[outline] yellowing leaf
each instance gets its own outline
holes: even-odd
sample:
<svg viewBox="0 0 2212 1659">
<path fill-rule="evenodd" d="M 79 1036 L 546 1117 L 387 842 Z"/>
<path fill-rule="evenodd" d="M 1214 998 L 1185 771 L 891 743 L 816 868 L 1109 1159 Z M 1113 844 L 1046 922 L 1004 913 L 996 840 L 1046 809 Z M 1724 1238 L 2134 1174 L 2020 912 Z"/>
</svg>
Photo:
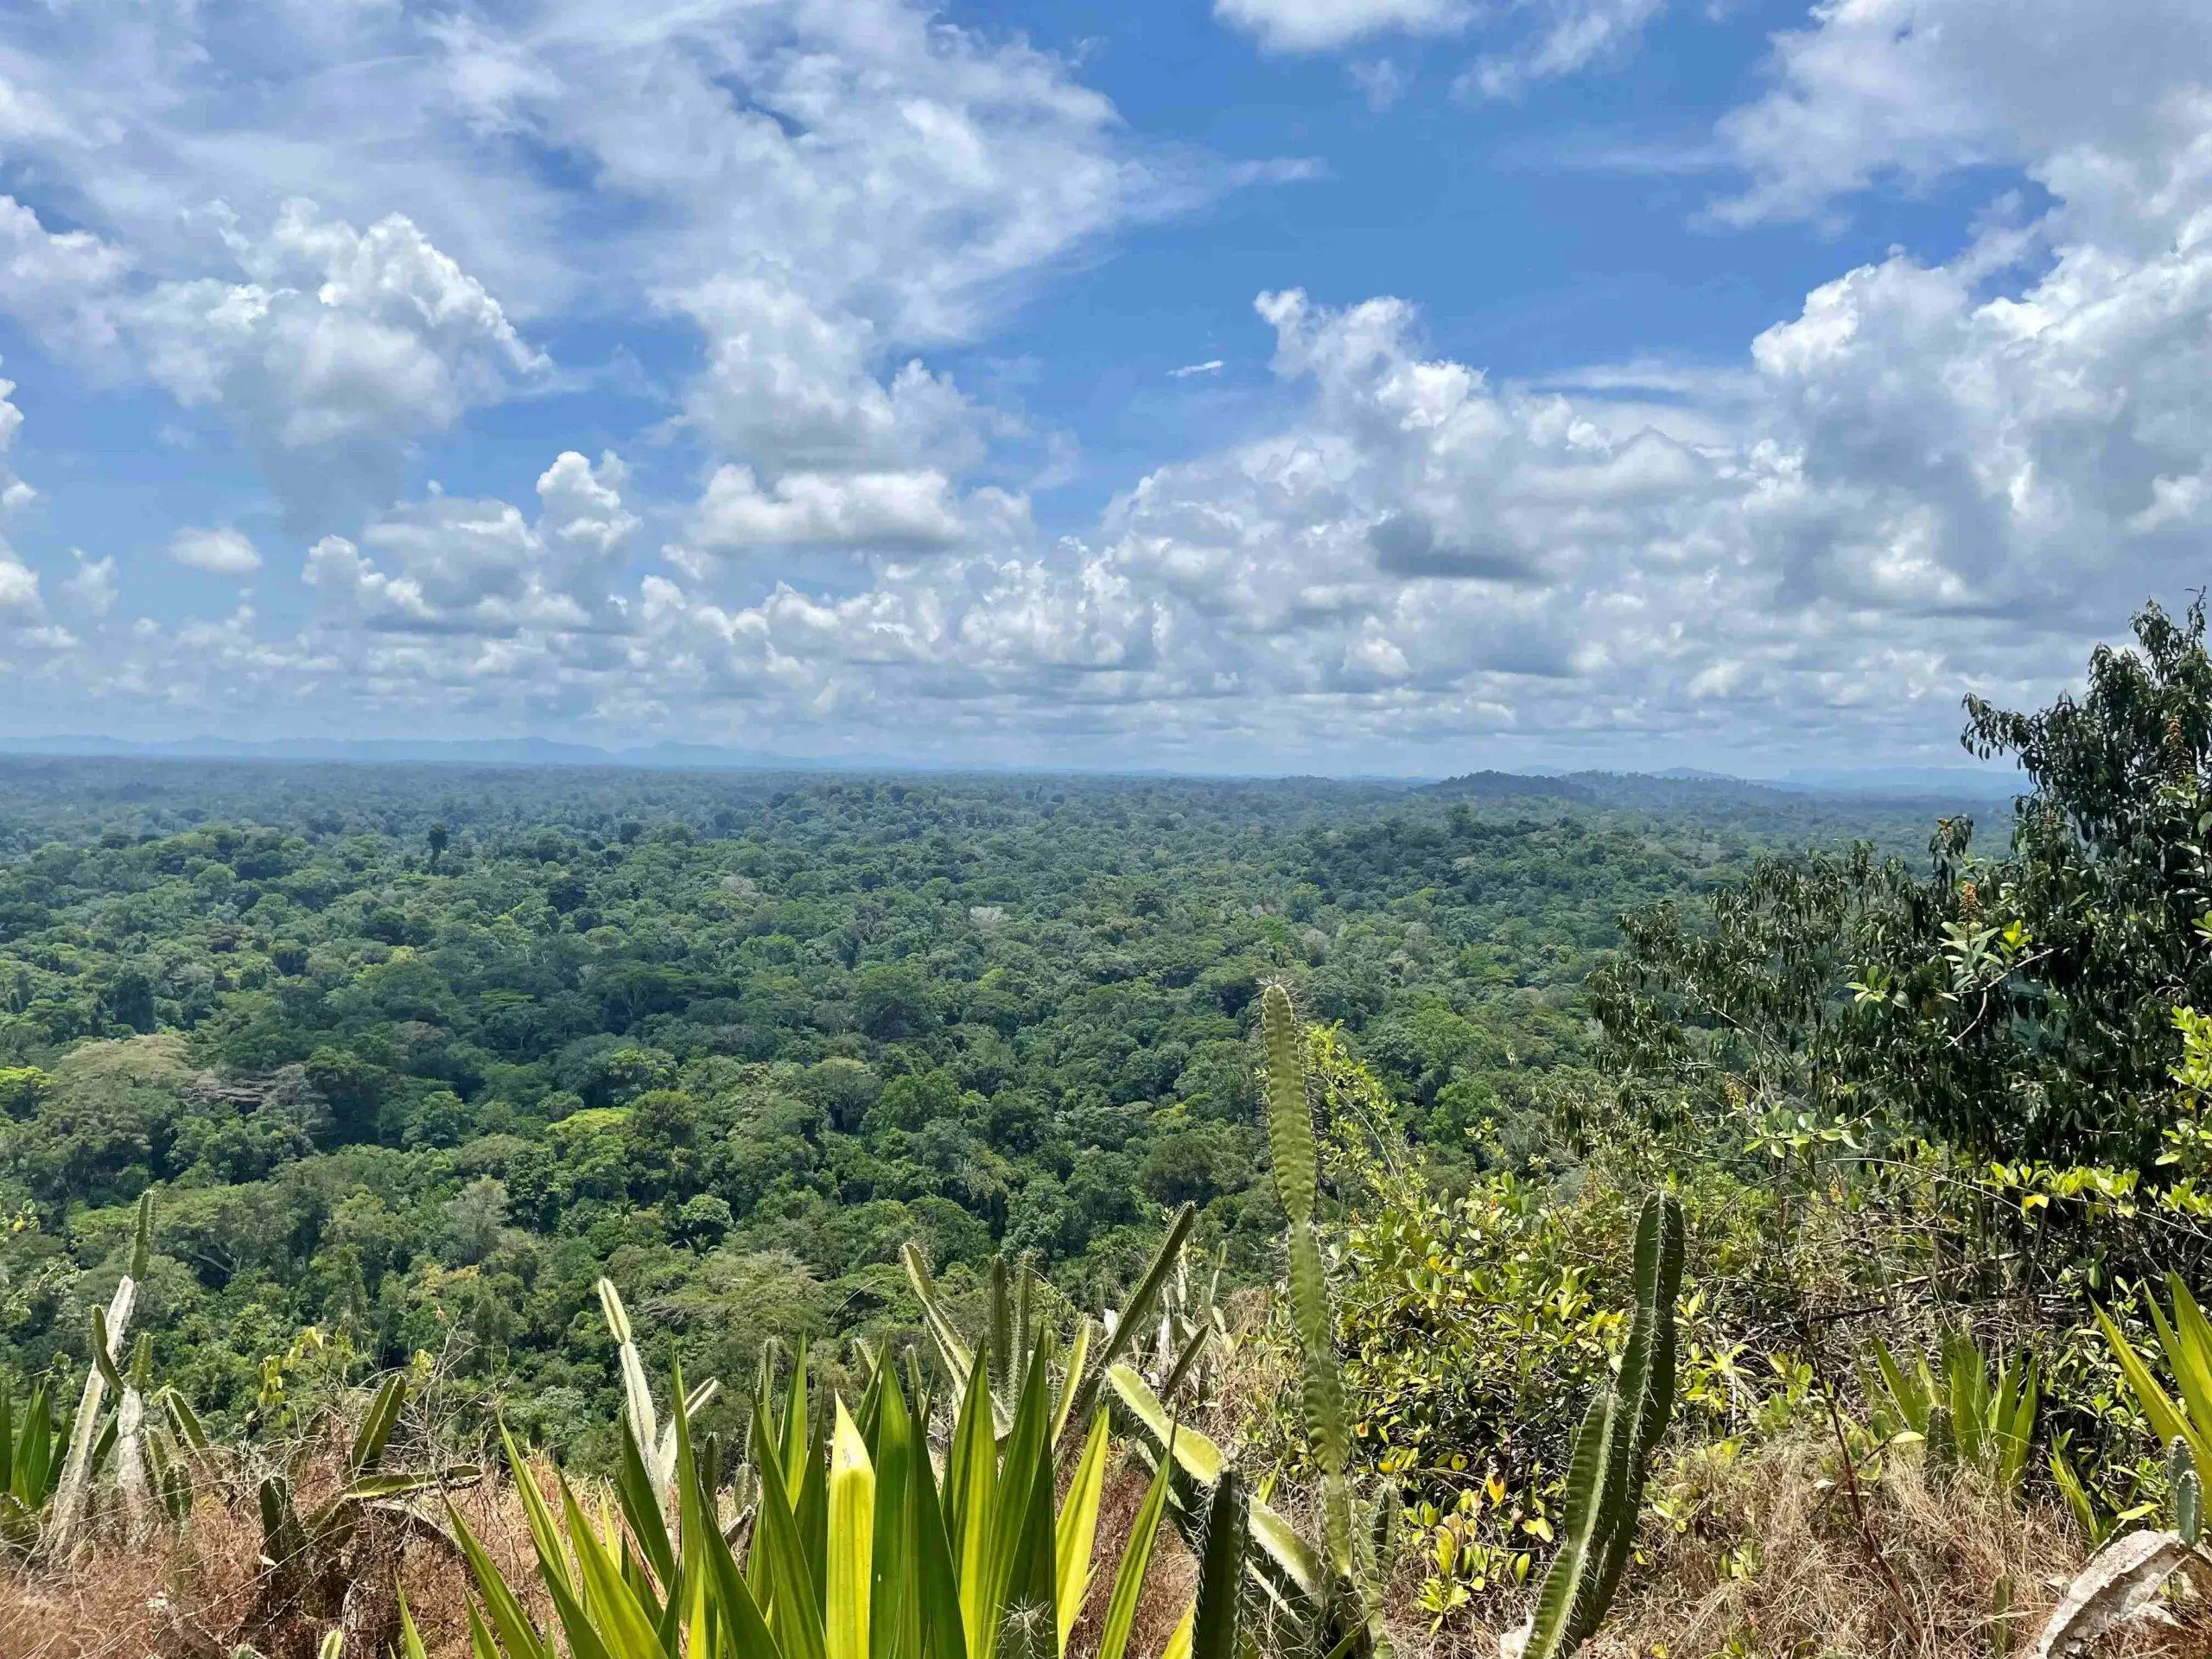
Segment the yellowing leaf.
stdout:
<svg viewBox="0 0 2212 1659">
<path fill-rule="evenodd" d="M 828 1484 L 829 1515 L 824 1632 L 828 1659 L 868 1659 L 875 1487 L 874 1472 L 864 1442 L 841 1399 L 836 1402 Z"/>
</svg>

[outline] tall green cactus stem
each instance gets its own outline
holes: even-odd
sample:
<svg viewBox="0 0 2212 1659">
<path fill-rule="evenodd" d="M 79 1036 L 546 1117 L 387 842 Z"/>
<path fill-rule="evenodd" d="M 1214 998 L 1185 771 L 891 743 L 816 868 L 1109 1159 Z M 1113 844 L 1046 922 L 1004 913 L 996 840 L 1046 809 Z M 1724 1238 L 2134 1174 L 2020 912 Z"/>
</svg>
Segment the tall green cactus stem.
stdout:
<svg viewBox="0 0 2212 1659">
<path fill-rule="evenodd" d="M 1348 1471 L 1351 1457 L 1350 1414 L 1336 1349 L 1325 1275 L 1314 1222 L 1319 1160 L 1311 1109 L 1306 1095 L 1307 1058 L 1305 1033 L 1285 988 L 1274 983 L 1262 995 L 1262 1025 L 1266 1053 L 1267 1121 L 1275 1185 L 1287 1217 L 1287 1262 L 1292 1317 L 1301 1353 L 1301 1402 L 1310 1442 L 1322 1474 L 1323 1548 L 1336 1594 L 1345 1599 L 1351 1623 L 1363 1627 L 1366 1650 L 1386 1654 L 1389 1645 L 1381 1611 L 1376 1521 L 1386 1525 L 1395 1511 L 1395 1489 L 1385 1481 L 1372 1506 L 1356 1503 Z"/>
<path fill-rule="evenodd" d="M 623 1386 L 626 1419 L 634 1443 L 645 1458 L 652 1459 L 659 1440 L 656 1409 L 627 1314 L 618 1291 L 610 1280 L 601 1277 L 596 1287 L 605 1320 L 618 1345 L 618 1365 Z"/>
<path fill-rule="evenodd" d="M 1634 1269 L 1635 1305 L 1629 1340 L 1616 1382 L 1594 1402 L 1576 1438 L 1566 1491 L 1567 1524 L 1539 1596 L 1523 1659 L 1559 1659 L 1573 1651 L 1596 1629 L 1609 1607 L 1633 1546 L 1648 1462 L 1671 1416 L 1675 1388 L 1675 1332 L 1673 1315 L 1682 1268 L 1684 1231 L 1681 1206 L 1671 1195 L 1654 1195 L 1643 1206 L 1637 1228 Z"/>
<path fill-rule="evenodd" d="M 1395 1529 L 1398 1490 L 1386 1478 L 1357 1492 L 1350 1473 L 1349 1414 L 1334 1343 L 1315 1222 L 1319 1154 L 1306 1094 L 1306 1046 L 1287 992 L 1271 985 L 1262 998 L 1267 1116 L 1274 1173 L 1287 1218 L 1291 1316 L 1302 1361 L 1301 1406 L 1322 1479 L 1325 1535 L 1318 1548 L 1256 1495 L 1245 1500 L 1245 1564 L 1276 1616 L 1290 1619 L 1296 1649 L 1364 1659 L 1391 1651 L 1381 1599 L 1387 1548 Z M 1638 1220 L 1635 1275 L 1636 1303 L 1620 1379 L 1594 1405 L 1570 1469 L 1567 1533 L 1525 1639 L 1537 1644 L 1529 1659 L 1559 1659 L 1598 1624 L 1630 1555 L 1647 1463 L 1672 1414 L 1675 1348 L 1673 1314 L 1683 1263 L 1683 1220 L 1678 1203 L 1662 1196 L 1648 1201 Z M 1169 1503 L 1188 1542 L 1205 1549 L 1204 1516 L 1213 1509 L 1233 1465 L 1220 1446 L 1201 1433 L 1176 1426 L 1169 1408 L 1131 1365 L 1112 1364 L 1106 1376 L 1122 1425 L 1169 1474 Z"/>
<path fill-rule="evenodd" d="M 1349 1491 L 1346 1471 L 1351 1453 L 1348 1414 L 1336 1351 L 1325 1273 L 1313 1221 L 1319 1160 L 1306 1091 L 1306 1039 L 1285 989 L 1270 984 L 1262 995 L 1262 1024 L 1266 1053 L 1268 1128 L 1275 1183 L 1287 1219 L 1287 1253 L 1292 1318 L 1303 1358 L 1301 1397 L 1307 1433 L 1324 1478 L 1324 1517 L 1331 1565 L 1342 1575 L 1352 1570 Z"/>
<path fill-rule="evenodd" d="M 1192 1659 L 1243 1659 L 1244 1646 L 1242 1627 L 1243 1583 L 1248 1545 L 1249 1510 L 1241 1472 L 1232 1465 L 1223 1471 L 1211 1494 L 1200 1558 L 1198 1583 L 1192 1614 Z"/>
<path fill-rule="evenodd" d="M 2170 1499 L 2175 1519 L 2175 1529 L 2183 1544 L 2196 1546 L 2202 1531 L 2202 1487 L 2187 1445 L 2177 1438 L 2169 1446 L 2167 1460 Z"/>
</svg>

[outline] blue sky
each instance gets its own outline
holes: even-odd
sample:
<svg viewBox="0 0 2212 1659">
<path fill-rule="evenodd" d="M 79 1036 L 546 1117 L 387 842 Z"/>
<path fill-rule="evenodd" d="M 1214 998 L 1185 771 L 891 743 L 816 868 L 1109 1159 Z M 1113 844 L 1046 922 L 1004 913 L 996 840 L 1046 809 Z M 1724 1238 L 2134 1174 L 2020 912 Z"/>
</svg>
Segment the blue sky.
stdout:
<svg viewBox="0 0 2212 1659">
<path fill-rule="evenodd" d="M 2181 0 L 1833 0 L 1826 5 L 1662 0 L 1252 0 L 916 6 L 899 0 L 190 5 L 0 3 L 0 735 L 658 738 L 937 761 L 1428 772 L 1529 765 L 1701 766 L 1742 771 L 1954 759 L 1961 696 L 2043 701 L 2142 602 L 2201 586 L 2212 477 L 2212 10 Z"/>
</svg>

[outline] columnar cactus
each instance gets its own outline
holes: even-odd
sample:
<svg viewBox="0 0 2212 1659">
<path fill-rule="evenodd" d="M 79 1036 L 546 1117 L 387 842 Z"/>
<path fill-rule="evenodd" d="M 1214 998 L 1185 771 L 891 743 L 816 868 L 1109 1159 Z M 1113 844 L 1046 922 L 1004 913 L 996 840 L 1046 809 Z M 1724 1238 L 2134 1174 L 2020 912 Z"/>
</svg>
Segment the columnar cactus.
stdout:
<svg viewBox="0 0 2212 1659">
<path fill-rule="evenodd" d="M 1683 1261 L 1685 1229 L 1679 1203 L 1669 1194 L 1647 1198 L 1638 1222 L 1634 1266 L 1635 1305 L 1629 1340 L 1616 1382 L 1593 1402 L 1576 1438 L 1564 1498 L 1567 1521 L 1528 1630 L 1524 1659 L 1557 1659 L 1577 1648 L 1604 1619 L 1632 1548 L 1649 1459 L 1669 1420 L 1674 1402 L 1675 1343 L 1674 1316 Z"/>
<path fill-rule="evenodd" d="M 1338 1610 L 1331 1623 L 1362 1630 L 1367 1651 L 1387 1651 L 1389 1643 L 1381 1615 L 1376 1531 L 1397 1509 L 1396 1487 L 1385 1479 L 1364 1502 L 1355 1495 L 1348 1472 L 1351 1453 L 1350 1416 L 1337 1352 L 1325 1275 L 1314 1218 L 1319 1160 L 1306 1084 L 1308 1069 L 1305 1033 L 1286 990 L 1280 984 L 1268 986 L 1262 998 L 1262 1033 L 1266 1052 L 1267 1124 L 1275 1185 L 1287 1219 L 1286 1243 L 1290 1312 L 1301 1356 L 1301 1402 L 1308 1438 L 1322 1476 L 1322 1554 Z"/>
<path fill-rule="evenodd" d="M 1299 1628 L 1274 1636 L 1298 1649 L 1363 1659 L 1390 1651 L 1381 1595 L 1399 1494 L 1389 1478 L 1356 1482 L 1351 1471 L 1350 1420 L 1315 1220 L 1319 1154 L 1307 1096 L 1306 1037 L 1286 990 L 1270 985 L 1262 997 L 1267 1123 L 1277 1189 L 1286 1214 L 1289 1313 L 1301 1360 L 1300 1402 L 1310 1445 L 1322 1477 L 1321 1538 L 1314 1542 L 1256 1495 L 1243 1497 L 1243 1563 L 1276 1617 Z M 1648 1461 L 1670 1417 L 1675 1395 L 1675 1305 L 1683 1264 L 1684 1223 L 1679 1202 L 1663 1194 L 1647 1200 L 1638 1222 L 1630 1335 L 1618 1378 L 1592 1408 L 1571 1459 L 1562 1541 L 1531 1621 L 1511 1639 L 1532 1659 L 1562 1659 L 1597 1626 L 1609 1605 L 1631 1552 Z M 1243 1492 L 1233 1460 L 1208 1436 L 1177 1424 L 1171 1411 L 1132 1366 L 1116 1364 L 1107 1373 L 1124 1427 L 1172 1476 L 1170 1495 L 1179 1526 L 1203 1553 L 1224 1495 Z M 1226 1640 L 1217 1621 L 1237 1619 L 1236 1602 L 1219 1596 L 1191 1613 L 1193 1649 Z"/>
</svg>

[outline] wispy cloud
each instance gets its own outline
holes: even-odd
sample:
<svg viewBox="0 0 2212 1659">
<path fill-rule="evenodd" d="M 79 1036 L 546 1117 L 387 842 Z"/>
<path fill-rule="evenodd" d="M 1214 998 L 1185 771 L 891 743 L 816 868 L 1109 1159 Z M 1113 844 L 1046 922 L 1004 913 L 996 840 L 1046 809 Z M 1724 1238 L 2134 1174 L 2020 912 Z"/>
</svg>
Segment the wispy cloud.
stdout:
<svg viewBox="0 0 2212 1659">
<path fill-rule="evenodd" d="M 1224 359 L 1215 359 L 1202 362 L 1184 365 L 1169 371 L 1170 378 L 1185 378 L 1217 372 L 1224 367 Z"/>
</svg>

